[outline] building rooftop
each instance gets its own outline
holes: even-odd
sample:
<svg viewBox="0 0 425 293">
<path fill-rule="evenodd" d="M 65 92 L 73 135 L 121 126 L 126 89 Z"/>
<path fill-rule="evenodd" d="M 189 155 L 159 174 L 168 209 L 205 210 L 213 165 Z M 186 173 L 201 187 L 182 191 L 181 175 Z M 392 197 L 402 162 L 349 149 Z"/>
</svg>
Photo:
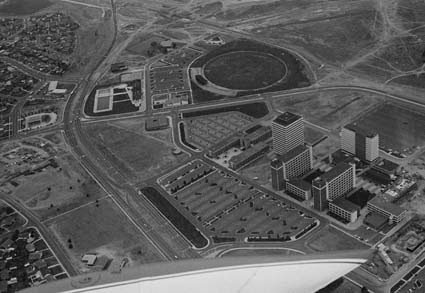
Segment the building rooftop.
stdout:
<svg viewBox="0 0 425 293">
<path fill-rule="evenodd" d="M 337 206 L 346 211 L 347 211 L 351 212 L 360 210 L 361 208 L 357 205 L 349 201 L 343 197 L 340 197 L 336 199 L 331 203 Z"/>
<path fill-rule="evenodd" d="M 294 158 L 308 149 L 307 146 L 306 146 L 302 144 L 298 146 L 286 153 L 277 157 L 277 158 L 283 162 L 287 162 Z"/>
<path fill-rule="evenodd" d="M 334 179 L 349 169 L 353 167 L 353 166 L 347 163 L 341 162 L 343 163 L 340 163 L 333 168 L 327 172 L 323 174 L 319 177 L 315 179 L 315 181 L 319 179 L 320 177 L 320 179 L 328 182 Z"/>
<path fill-rule="evenodd" d="M 373 168 L 383 170 L 389 173 L 393 173 L 396 171 L 399 166 L 399 165 L 393 162 L 386 159 L 381 159 L 377 164 L 373 166 Z"/>
<path fill-rule="evenodd" d="M 369 200 L 369 204 L 373 205 L 381 209 L 386 211 L 391 214 L 395 216 L 398 216 L 405 212 L 406 210 L 394 204 L 388 199 L 387 199 L 382 196 L 375 196 L 370 202 Z"/>
<path fill-rule="evenodd" d="M 276 168 L 278 168 L 282 167 L 282 161 L 276 158 L 274 159 L 270 162 L 271 167 Z"/>
<path fill-rule="evenodd" d="M 377 132 L 370 129 L 368 129 L 364 127 L 362 127 L 355 123 L 352 123 L 345 125 L 344 128 L 351 130 L 366 137 L 372 138 L 374 137 L 379 134 Z"/>
<path fill-rule="evenodd" d="M 285 113 L 281 114 L 274 119 L 273 122 L 277 123 L 285 127 L 302 118 L 302 116 L 289 112 L 283 112 Z"/>
<path fill-rule="evenodd" d="M 310 191 L 311 189 L 311 184 L 307 182 L 302 179 L 298 178 L 297 178 L 290 180 L 289 183 L 305 191 Z"/>
</svg>

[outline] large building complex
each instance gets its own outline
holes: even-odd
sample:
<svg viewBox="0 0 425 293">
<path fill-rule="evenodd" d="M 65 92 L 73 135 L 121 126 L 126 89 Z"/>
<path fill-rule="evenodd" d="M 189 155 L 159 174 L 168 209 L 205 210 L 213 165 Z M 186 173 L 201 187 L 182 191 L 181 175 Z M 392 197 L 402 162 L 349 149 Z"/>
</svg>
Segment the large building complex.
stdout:
<svg viewBox="0 0 425 293">
<path fill-rule="evenodd" d="M 273 142 L 274 152 L 279 155 L 283 155 L 296 147 L 304 143 L 304 122 L 302 116 L 297 115 L 289 112 L 285 112 L 273 120 L 272 124 Z"/>
<path fill-rule="evenodd" d="M 356 183 L 355 164 L 340 163 L 332 169 L 326 173 L 320 176 L 313 180 L 312 187 L 312 195 L 314 199 L 314 208 L 320 211 L 322 211 L 327 208 L 328 202 L 332 201 L 345 194 L 354 188 Z"/>
<path fill-rule="evenodd" d="M 342 128 L 340 136 L 341 136 L 341 148 L 345 151 L 350 153 L 356 156 L 360 159 L 367 162 L 373 161 L 379 157 L 379 136 L 377 133 L 368 131 L 360 128 L 355 124 L 348 124 Z"/>
<path fill-rule="evenodd" d="M 312 147 L 304 145 L 299 145 L 288 152 L 284 154 L 279 156 L 271 162 L 272 185 L 274 189 L 279 190 L 286 188 L 286 184 L 289 180 L 297 178 L 304 175 L 312 169 L 313 165 L 313 160 Z"/>
</svg>

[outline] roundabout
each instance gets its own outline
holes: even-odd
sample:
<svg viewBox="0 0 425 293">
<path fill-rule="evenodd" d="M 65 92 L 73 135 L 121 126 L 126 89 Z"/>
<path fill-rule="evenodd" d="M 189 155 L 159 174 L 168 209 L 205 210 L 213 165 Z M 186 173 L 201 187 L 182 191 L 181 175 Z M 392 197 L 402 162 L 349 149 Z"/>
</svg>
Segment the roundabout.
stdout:
<svg viewBox="0 0 425 293">
<path fill-rule="evenodd" d="M 208 61 L 203 67 L 203 74 L 206 80 L 215 85 L 220 87 L 238 91 L 257 90 L 265 89 L 285 79 L 287 71 L 287 67 L 284 61 L 273 55 L 262 52 L 250 51 L 232 51 L 216 56 Z"/>
</svg>

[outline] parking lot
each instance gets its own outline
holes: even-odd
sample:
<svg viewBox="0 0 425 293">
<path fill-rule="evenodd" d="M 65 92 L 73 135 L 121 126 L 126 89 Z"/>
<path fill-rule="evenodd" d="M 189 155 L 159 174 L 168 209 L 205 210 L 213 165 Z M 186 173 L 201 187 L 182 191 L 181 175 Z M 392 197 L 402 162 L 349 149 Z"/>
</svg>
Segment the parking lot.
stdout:
<svg viewBox="0 0 425 293">
<path fill-rule="evenodd" d="M 150 90 L 152 95 L 157 94 L 176 92 L 184 91 L 189 90 L 189 85 L 187 80 L 186 71 L 185 69 L 179 66 L 165 66 L 167 67 L 151 68 L 149 73 L 150 83 Z"/>
<path fill-rule="evenodd" d="M 249 239 L 254 241 L 265 240 L 285 241 L 297 239 L 315 225 L 316 220 L 312 217 L 295 208 L 288 202 L 281 198 L 264 193 L 232 176 L 221 171 L 213 173 L 198 181 L 179 192 L 174 194 L 176 202 L 190 213 L 193 217 L 215 241 L 239 241 Z"/>
<path fill-rule="evenodd" d="M 249 125 L 254 119 L 247 115 L 237 112 L 228 112 L 230 113 L 217 114 L 188 119 L 185 120 L 185 124 L 187 129 L 186 136 L 186 140 L 193 144 L 203 148 L 208 148 L 227 137 L 233 133 L 238 131 Z"/>
</svg>

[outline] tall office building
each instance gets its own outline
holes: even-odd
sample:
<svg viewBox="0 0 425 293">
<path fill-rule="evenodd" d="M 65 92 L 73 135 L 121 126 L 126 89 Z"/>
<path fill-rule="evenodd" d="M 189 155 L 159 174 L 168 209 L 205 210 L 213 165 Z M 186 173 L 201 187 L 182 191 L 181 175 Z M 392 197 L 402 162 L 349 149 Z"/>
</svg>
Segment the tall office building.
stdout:
<svg viewBox="0 0 425 293">
<path fill-rule="evenodd" d="M 314 205 L 315 209 L 322 211 L 327 207 L 327 203 L 334 200 L 350 191 L 355 187 L 356 181 L 355 164 L 340 163 L 332 169 L 326 173 L 320 176 L 313 180 L 312 185 L 312 194 L 314 198 Z"/>
<path fill-rule="evenodd" d="M 276 154 L 282 155 L 288 152 L 298 146 L 304 143 L 304 122 L 302 116 L 297 115 L 289 112 L 285 112 L 274 119 L 272 123 L 273 147 Z"/>
<path fill-rule="evenodd" d="M 340 136 L 341 136 L 341 149 L 345 151 L 355 155 L 360 159 L 366 161 L 373 161 L 379 157 L 379 135 L 375 132 L 368 131 L 364 129 L 359 127 L 355 124 L 348 124 L 342 128 Z"/>
<path fill-rule="evenodd" d="M 276 158 L 277 159 L 274 159 L 270 162 L 271 172 L 272 185 L 273 189 L 279 191 L 283 189 L 284 187 L 285 182 L 283 178 L 283 165 L 282 161 Z"/>
<path fill-rule="evenodd" d="M 299 145 L 288 152 L 280 156 L 279 158 L 282 162 L 283 166 L 283 180 L 288 181 L 297 177 L 301 176 L 305 174 L 313 168 L 313 160 L 312 147 L 304 145 Z"/>
</svg>

